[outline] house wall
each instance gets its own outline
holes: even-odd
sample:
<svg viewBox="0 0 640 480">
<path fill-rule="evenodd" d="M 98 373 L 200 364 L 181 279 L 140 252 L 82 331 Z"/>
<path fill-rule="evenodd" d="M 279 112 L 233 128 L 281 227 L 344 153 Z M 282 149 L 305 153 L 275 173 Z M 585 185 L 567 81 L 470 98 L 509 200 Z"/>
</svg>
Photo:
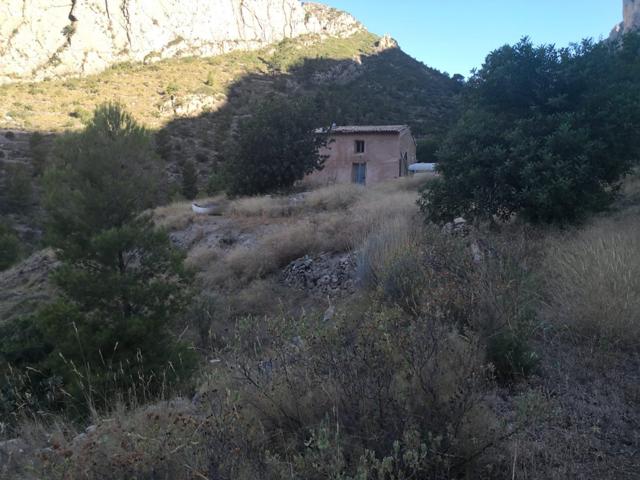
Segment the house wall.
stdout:
<svg viewBox="0 0 640 480">
<path fill-rule="evenodd" d="M 328 155 L 324 165 L 324 169 L 308 176 L 307 180 L 313 183 L 352 183 L 353 163 L 367 163 L 366 181 L 367 185 L 378 183 L 398 177 L 400 172 L 399 160 L 402 152 L 407 152 L 409 164 L 415 163 L 415 143 L 409 131 L 403 134 L 393 133 L 343 134 L 334 135 L 333 140 L 326 148 L 321 151 L 321 155 Z M 365 140 L 365 153 L 356 153 L 356 140 Z"/>
</svg>

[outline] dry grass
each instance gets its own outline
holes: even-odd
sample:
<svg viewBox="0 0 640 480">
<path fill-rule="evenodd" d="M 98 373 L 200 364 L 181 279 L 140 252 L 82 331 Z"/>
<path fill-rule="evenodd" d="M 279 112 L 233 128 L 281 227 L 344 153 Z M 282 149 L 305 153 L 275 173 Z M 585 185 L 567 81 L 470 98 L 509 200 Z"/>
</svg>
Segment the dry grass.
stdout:
<svg viewBox="0 0 640 480">
<path fill-rule="evenodd" d="M 305 255 L 327 252 L 343 252 L 359 247 L 371 232 L 375 231 L 392 218 L 412 224 L 421 223 L 416 217 L 417 209 L 417 192 L 408 190 L 406 184 L 394 185 L 395 181 L 366 189 L 351 185 L 336 185 L 322 188 L 308 193 L 303 198 L 293 202 L 287 197 L 255 197 L 236 200 L 230 204 L 228 212 L 237 218 L 260 217 L 279 222 L 274 231 L 261 237 L 252 245 L 235 247 L 221 261 L 212 263 L 203 275 L 208 285 L 236 285 L 266 276 L 285 266 L 290 262 Z"/>
<path fill-rule="evenodd" d="M 180 201 L 153 210 L 153 217 L 156 225 L 169 231 L 176 231 L 185 229 L 192 224 L 206 221 L 207 217 L 195 214 L 191 209 L 192 201 Z M 225 195 L 220 195 L 215 197 L 200 199 L 197 202 L 203 204 L 214 203 L 226 205 L 227 201 Z"/>
<path fill-rule="evenodd" d="M 261 217 L 274 218 L 291 216 L 295 210 L 295 205 L 290 201 L 288 197 L 272 196 L 260 196 L 258 197 L 246 197 L 235 200 L 230 203 L 228 210 L 229 215 L 237 217 Z"/>
<path fill-rule="evenodd" d="M 548 301 L 544 311 L 550 321 L 562 325 L 573 337 L 604 346 L 636 348 L 640 345 L 640 256 L 640 226 L 635 222 L 615 222 L 603 220 L 577 233 L 565 235 L 550 241 L 546 260 Z"/>
<path fill-rule="evenodd" d="M 363 195 L 363 187 L 352 184 L 337 184 L 314 190 L 308 193 L 304 199 L 304 204 L 305 208 L 311 211 L 332 211 L 346 209 L 353 205 L 356 200 Z"/>
<path fill-rule="evenodd" d="M 275 55 L 282 54 L 277 48 L 269 47 L 255 52 L 234 52 L 210 58 L 192 58 L 172 59 L 150 64 L 123 64 L 117 65 L 99 74 L 87 77 L 0 86 L 0 128 L 21 128 L 45 131 L 59 131 L 82 128 L 84 118 L 100 104 L 109 101 L 117 101 L 127 106 L 128 111 L 140 122 L 149 128 L 159 128 L 172 118 L 163 114 L 160 108 L 170 100 L 170 90 L 179 101 L 191 95 L 205 95 L 225 99 L 231 86 L 243 77 L 252 74 L 267 75 L 269 71 L 267 61 Z M 300 38 L 298 48 L 286 49 L 290 58 L 288 63 L 293 65 L 305 58 L 319 57 L 340 60 L 350 60 L 356 52 L 372 52 L 376 38 L 371 34 L 363 32 L 346 39 L 331 38 L 327 39 L 311 36 Z"/>
</svg>

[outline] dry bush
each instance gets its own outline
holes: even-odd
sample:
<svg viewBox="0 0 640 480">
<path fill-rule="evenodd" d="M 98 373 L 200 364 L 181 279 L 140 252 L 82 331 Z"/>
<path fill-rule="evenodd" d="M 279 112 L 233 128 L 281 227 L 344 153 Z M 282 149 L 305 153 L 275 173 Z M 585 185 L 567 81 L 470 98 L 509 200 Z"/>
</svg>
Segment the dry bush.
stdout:
<svg viewBox="0 0 640 480">
<path fill-rule="evenodd" d="M 549 321 L 562 326 L 572 336 L 579 340 L 606 347 L 637 349 L 640 342 L 640 252 L 640 226 L 635 222 L 621 222 L 601 221 L 583 230 L 555 238 L 549 242 L 545 264 L 547 278 L 547 299 L 544 312 Z"/>
<path fill-rule="evenodd" d="M 176 202 L 153 210 L 153 217 L 154 221 L 157 225 L 170 231 L 178 231 L 183 230 L 194 223 L 205 221 L 206 217 L 201 216 L 194 213 L 191 208 L 192 202 Z M 218 196 L 199 200 L 199 202 L 204 204 L 213 203 L 221 204 L 224 206 L 227 202 L 226 198 L 222 195 Z"/>
<path fill-rule="evenodd" d="M 188 252 L 186 263 L 189 267 L 197 269 L 205 269 L 210 265 L 221 258 L 222 252 L 219 247 L 205 244 L 198 244 Z"/>
<path fill-rule="evenodd" d="M 165 228 L 170 231 L 177 231 L 186 229 L 190 225 L 195 222 L 197 216 L 191 211 L 191 202 L 179 202 L 155 209 L 153 216 L 155 223 L 160 227 Z"/>
<path fill-rule="evenodd" d="M 29 448 L 5 474 L 8 479 L 37 479 L 41 478 L 67 480 L 83 478 L 89 480 L 114 480 L 126 478 L 157 478 L 183 480 L 199 478 L 234 478 L 250 480 L 259 477 L 252 464 L 253 458 L 239 453 L 247 450 L 243 437 L 234 430 L 241 425 L 236 423 L 231 408 L 225 407 L 226 398 L 222 395 L 211 398 L 208 404 L 197 404 L 181 399 L 149 405 L 135 410 L 118 409 L 107 416 L 99 418 L 86 432 L 78 434 L 70 424 L 59 425 L 54 435 L 40 435 L 27 439 Z"/>
<path fill-rule="evenodd" d="M 423 237 L 420 227 L 409 219 L 404 217 L 390 219 L 371 233 L 364 243 L 358 257 L 358 277 L 361 284 L 368 288 L 380 291 L 385 299 L 394 303 L 405 306 L 410 308 L 416 304 L 419 291 L 423 289 L 422 247 Z"/>
<path fill-rule="evenodd" d="M 232 250 L 225 259 L 225 268 L 238 279 L 248 280 L 259 278 L 271 273 L 277 269 L 313 250 L 316 244 L 316 240 L 312 224 L 308 220 L 284 226 L 281 230 L 265 236 L 255 246 L 249 247 L 241 246 Z"/>
<path fill-rule="evenodd" d="M 242 217 L 262 217 L 275 218 L 291 216 L 294 211 L 294 207 L 288 197 L 270 196 L 257 196 L 255 197 L 246 197 L 235 200 L 230 203 L 228 209 L 228 213 L 233 216 Z"/>
<path fill-rule="evenodd" d="M 496 440 L 499 429 L 483 402 L 486 375 L 479 343 L 472 335 L 461 336 L 452 328 L 437 320 L 423 317 L 409 320 L 400 311 L 376 307 L 377 312 L 353 312 L 328 323 L 274 321 L 265 332 L 250 329 L 237 335 L 243 342 L 238 372 L 244 383 L 242 403 L 253 406 L 244 412 L 249 422 L 261 425 L 264 435 L 269 439 L 275 478 L 280 478 L 289 468 L 294 468 L 296 479 L 347 478 L 364 470 L 367 474 L 356 478 L 396 478 L 376 475 L 385 458 L 393 456 L 397 443 L 410 435 L 417 436 L 425 453 L 413 467 L 399 466 L 403 473 L 397 478 L 454 478 L 470 464 L 488 461 L 484 454 Z M 364 456 L 372 461 L 362 463 Z"/>
<path fill-rule="evenodd" d="M 309 210 L 316 211 L 326 211 L 343 210 L 348 208 L 355 203 L 355 201 L 365 193 L 364 187 L 353 184 L 337 184 L 313 190 L 306 195 L 304 199 L 304 207 Z"/>
<path fill-rule="evenodd" d="M 414 220 L 416 224 L 421 224 L 422 220 L 418 219 L 416 215 L 418 211 L 417 202 L 417 194 L 414 192 L 404 192 L 386 193 L 382 191 L 372 189 L 355 204 L 351 209 L 352 215 L 352 221 L 359 226 L 358 233 L 361 235 L 353 240 L 359 243 L 362 242 L 369 233 L 376 230 L 386 223 L 389 219 L 398 218 L 410 218 Z"/>
</svg>

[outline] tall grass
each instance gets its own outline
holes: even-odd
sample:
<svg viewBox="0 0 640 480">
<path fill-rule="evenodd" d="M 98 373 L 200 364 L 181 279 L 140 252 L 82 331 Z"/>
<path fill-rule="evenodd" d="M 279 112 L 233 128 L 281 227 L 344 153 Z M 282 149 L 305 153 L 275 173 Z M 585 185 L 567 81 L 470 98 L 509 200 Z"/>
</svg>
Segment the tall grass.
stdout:
<svg viewBox="0 0 640 480">
<path fill-rule="evenodd" d="M 547 286 L 547 302 L 544 310 L 549 320 L 560 325 L 571 335 L 577 339 L 605 347 L 639 348 L 640 344 L 640 250 L 640 225 L 636 222 L 621 222 L 601 221 L 580 232 L 561 236 L 551 241 L 548 248 L 545 266 L 548 273 Z"/>
</svg>

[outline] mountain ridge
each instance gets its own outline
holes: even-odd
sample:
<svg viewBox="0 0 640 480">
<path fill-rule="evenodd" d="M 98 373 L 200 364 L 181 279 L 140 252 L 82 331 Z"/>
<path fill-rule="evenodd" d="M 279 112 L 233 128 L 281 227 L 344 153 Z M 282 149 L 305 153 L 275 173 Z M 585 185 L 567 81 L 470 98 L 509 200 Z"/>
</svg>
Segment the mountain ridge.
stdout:
<svg viewBox="0 0 640 480">
<path fill-rule="evenodd" d="M 44 0 L 7 0 L 0 5 L 0 38 L 6 39 L 0 50 L 0 84 L 37 81 L 98 73 L 118 63 L 127 62 L 151 63 L 162 59 L 191 56 L 209 57 L 237 50 L 256 50 L 285 39 L 308 34 L 342 38 L 364 30 L 364 26 L 349 14 L 318 3 L 303 3 L 298 0 L 210 0 L 206 2 L 187 0 L 74 0 L 59 4 Z"/>
</svg>

